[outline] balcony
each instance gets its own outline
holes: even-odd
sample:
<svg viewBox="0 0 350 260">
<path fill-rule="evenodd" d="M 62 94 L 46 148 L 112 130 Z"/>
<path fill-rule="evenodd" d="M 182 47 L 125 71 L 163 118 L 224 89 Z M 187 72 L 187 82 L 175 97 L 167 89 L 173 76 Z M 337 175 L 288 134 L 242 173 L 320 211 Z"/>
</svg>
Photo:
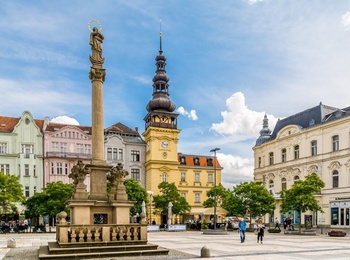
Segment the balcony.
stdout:
<svg viewBox="0 0 350 260">
<path fill-rule="evenodd" d="M 92 158 L 92 154 L 78 153 L 60 152 L 46 152 L 46 158 L 60 158 L 77 159 L 90 159 Z"/>
</svg>

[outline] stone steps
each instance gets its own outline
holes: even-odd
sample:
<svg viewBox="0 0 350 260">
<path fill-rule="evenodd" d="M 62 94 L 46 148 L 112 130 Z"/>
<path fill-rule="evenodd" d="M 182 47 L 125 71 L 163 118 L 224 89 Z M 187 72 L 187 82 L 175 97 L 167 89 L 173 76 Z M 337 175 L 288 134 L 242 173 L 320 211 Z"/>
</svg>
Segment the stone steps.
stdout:
<svg viewBox="0 0 350 260">
<path fill-rule="evenodd" d="M 84 259 L 93 258 L 116 257 L 144 256 L 157 255 L 168 255 L 169 250 L 164 248 L 158 247 L 158 245 L 150 244 L 140 244 L 122 245 L 118 245 L 111 243 L 103 245 L 97 246 L 92 246 L 82 245 L 76 244 L 65 247 L 61 247 L 55 242 L 49 242 L 47 246 L 40 246 L 39 251 L 38 257 L 42 260 L 69 259 Z"/>
</svg>

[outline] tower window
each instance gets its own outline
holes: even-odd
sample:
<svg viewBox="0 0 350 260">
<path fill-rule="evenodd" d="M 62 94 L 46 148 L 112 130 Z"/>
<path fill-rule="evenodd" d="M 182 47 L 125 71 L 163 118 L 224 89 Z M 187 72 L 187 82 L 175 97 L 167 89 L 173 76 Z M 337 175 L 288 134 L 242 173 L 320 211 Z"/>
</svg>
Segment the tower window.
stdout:
<svg viewBox="0 0 350 260">
<path fill-rule="evenodd" d="M 269 161 L 270 165 L 273 165 L 274 163 L 274 156 L 273 152 L 270 152 L 269 155 Z"/>
<path fill-rule="evenodd" d="M 294 159 L 299 159 L 299 145 L 295 145 L 297 146 L 294 146 Z"/>
<path fill-rule="evenodd" d="M 282 149 L 282 162 L 286 162 L 286 149 Z"/>
</svg>

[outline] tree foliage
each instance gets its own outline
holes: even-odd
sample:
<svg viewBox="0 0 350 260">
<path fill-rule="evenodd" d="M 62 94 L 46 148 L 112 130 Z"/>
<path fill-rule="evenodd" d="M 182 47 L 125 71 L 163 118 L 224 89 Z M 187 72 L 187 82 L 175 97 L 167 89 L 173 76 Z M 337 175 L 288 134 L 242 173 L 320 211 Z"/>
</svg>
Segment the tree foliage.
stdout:
<svg viewBox="0 0 350 260">
<path fill-rule="evenodd" d="M 220 184 L 216 186 L 216 205 L 221 208 L 226 199 L 229 195 L 229 191 Z M 203 202 L 203 206 L 206 208 L 214 207 L 214 193 L 215 187 L 212 187 L 206 194 L 208 198 L 208 199 Z"/>
<path fill-rule="evenodd" d="M 299 219 L 302 212 L 311 211 L 321 211 L 322 213 L 322 208 L 318 204 L 317 200 L 314 195 L 320 193 L 322 188 L 325 186 L 325 183 L 320 179 L 318 175 L 314 174 L 310 174 L 305 177 L 305 180 L 299 180 L 288 190 L 281 190 L 280 195 L 282 200 L 280 213 L 286 213 L 291 211 L 295 211 L 299 213 Z M 301 232 L 301 227 L 299 224 L 299 232 Z"/>
<path fill-rule="evenodd" d="M 168 212 L 168 205 L 170 201 L 173 204 L 172 209 L 172 213 L 176 215 L 180 215 L 186 212 L 190 211 L 191 207 L 190 206 L 184 197 L 182 197 L 174 183 L 173 183 L 164 182 L 160 183 L 158 187 L 160 190 L 160 194 L 153 197 L 153 200 L 157 214 L 167 214 Z"/>
<path fill-rule="evenodd" d="M 130 209 L 130 215 L 133 216 L 137 213 L 141 214 L 142 210 L 142 203 L 144 200 L 147 204 L 147 193 L 145 189 L 141 186 L 139 182 L 133 179 L 129 178 L 124 181 L 129 202 L 130 201 L 134 201 L 136 202 L 134 206 Z"/>
<path fill-rule="evenodd" d="M 251 181 L 253 182 L 245 182 L 238 185 L 233 189 L 233 198 L 237 199 L 241 202 L 243 209 L 242 209 L 245 213 L 250 215 L 250 220 L 252 220 L 252 216 L 263 216 L 268 213 L 272 213 L 275 208 L 275 200 L 273 196 L 269 192 L 262 184 L 261 182 L 257 182 Z"/>
<path fill-rule="evenodd" d="M 0 173 L 0 213 L 2 214 L 17 213 L 17 207 L 15 206 L 15 202 L 22 202 L 24 199 L 23 192 L 23 188 L 19 181 L 19 177 L 14 175 L 8 175 L 1 172 Z"/>
<path fill-rule="evenodd" d="M 51 218 L 55 217 L 58 212 L 65 211 L 69 216 L 69 209 L 67 208 L 66 201 L 71 198 L 72 193 L 74 188 L 74 184 L 65 184 L 60 181 L 58 182 L 47 183 L 47 187 L 43 189 L 42 193 L 36 193 L 31 197 L 29 198 L 23 203 L 26 208 L 25 215 L 28 217 L 44 216 L 48 215 Z"/>
</svg>

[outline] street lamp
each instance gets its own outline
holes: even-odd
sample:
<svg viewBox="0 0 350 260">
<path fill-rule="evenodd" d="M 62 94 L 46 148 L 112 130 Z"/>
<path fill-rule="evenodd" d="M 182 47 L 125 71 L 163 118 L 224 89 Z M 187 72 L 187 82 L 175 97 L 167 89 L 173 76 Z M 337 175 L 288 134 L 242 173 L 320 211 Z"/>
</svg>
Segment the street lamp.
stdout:
<svg viewBox="0 0 350 260">
<path fill-rule="evenodd" d="M 147 192 L 150 197 L 149 208 L 149 220 L 150 218 L 149 222 L 150 226 L 152 223 L 152 214 L 151 210 L 152 204 L 152 196 L 154 193 L 153 191 L 149 190 Z"/>
<path fill-rule="evenodd" d="M 217 207 L 216 198 L 216 152 L 220 150 L 220 148 L 215 148 L 211 150 L 210 151 L 210 152 L 214 152 L 214 164 L 213 162 L 214 166 L 214 230 L 216 230 L 216 223 L 217 219 L 216 214 L 216 205 Z"/>
</svg>

